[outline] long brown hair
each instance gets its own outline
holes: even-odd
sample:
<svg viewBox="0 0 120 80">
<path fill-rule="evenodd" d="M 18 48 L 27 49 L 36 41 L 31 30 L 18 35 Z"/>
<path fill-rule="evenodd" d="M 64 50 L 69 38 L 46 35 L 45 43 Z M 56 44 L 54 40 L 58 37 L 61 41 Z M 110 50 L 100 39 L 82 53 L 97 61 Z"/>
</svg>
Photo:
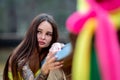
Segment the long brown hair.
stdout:
<svg viewBox="0 0 120 80">
<path fill-rule="evenodd" d="M 18 74 L 18 70 L 22 70 L 21 69 L 23 66 L 28 60 L 32 54 L 34 54 L 35 51 L 39 52 L 38 47 L 37 36 L 36 38 L 37 33 L 37 29 L 39 24 L 44 21 L 48 21 L 52 26 L 53 31 L 51 44 L 44 50 L 41 50 L 45 53 L 46 51 L 46 54 L 43 55 L 46 55 L 50 47 L 52 44 L 53 43 L 57 41 L 58 37 L 57 25 L 55 21 L 52 16 L 51 16 L 47 14 L 43 13 L 44 14 L 39 14 L 39 15 L 35 17 L 31 23 L 31 24 L 24 38 L 20 44 L 18 46 L 12 53 L 9 57 L 6 63 L 4 70 L 3 76 L 3 80 L 9 80 L 8 75 L 8 67 L 10 66 L 12 71 L 11 70 L 13 77 L 14 80 L 18 80 L 19 79 Z M 24 60 L 24 63 L 23 61 L 20 67 L 18 67 L 18 62 L 22 60 Z M 9 65 L 10 59 L 11 61 L 11 66 Z M 40 55 L 43 53 L 39 53 Z"/>
</svg>

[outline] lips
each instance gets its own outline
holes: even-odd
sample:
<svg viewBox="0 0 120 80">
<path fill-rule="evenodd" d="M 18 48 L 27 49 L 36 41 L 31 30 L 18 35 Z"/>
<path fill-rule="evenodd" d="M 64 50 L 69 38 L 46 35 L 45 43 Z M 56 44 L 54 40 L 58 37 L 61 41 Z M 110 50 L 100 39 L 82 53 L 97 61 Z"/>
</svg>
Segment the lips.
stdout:
<svg viewBox="0 0 120 80">
<path fill-rule="evenodd" d="M 40 46 L 41 45 L 44 45 L 46 43 L 42 41 L 39 41 Z"/>
</svg>

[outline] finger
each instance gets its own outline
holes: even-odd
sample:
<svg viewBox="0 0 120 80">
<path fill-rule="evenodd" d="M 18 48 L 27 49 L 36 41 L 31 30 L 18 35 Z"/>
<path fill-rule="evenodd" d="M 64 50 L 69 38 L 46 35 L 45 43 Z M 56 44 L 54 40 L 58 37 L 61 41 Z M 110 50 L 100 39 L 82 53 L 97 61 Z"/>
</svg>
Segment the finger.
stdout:
<svg viewBox="0 0 120 80">
<path fill-rule="evenodd" d="M 63 62 L 54 62 L 54 66 L 58 66 L 63 64 Z"/>
<path fill-rule="evenodd" d="M 63 67 L 63 65 L 59 65 L 57 66 L 51 67 L 50 70 L 58 69 L 62 67 Z"/>
<path fill-rule="evenodd" d="M 47 61 L 49 64 L 50 64 L 56 61 L 57 58 L 54 56 Z"/>
<path fill-rule="evenodd" d="M 56 52 L 49 52 L 46 58 L 47 62 L 48 61 L 53 57 L 54 57 L 54 56 Z"/>
<path fill-rule="evenodd" d="M 59 62 L 63 64 L 65 62 L 63 60 Z"/>
<path fill-rule="evenodd" d="M 50 55 L 51 56 L 56 54 L 57 52 L 57 50 L 52 50 L 54 51 L 49 51 L 48 55 Z"/>
<path fill-rule="evenodd" d="M 53 62 L 55 63 L 51 63 L 50 68 L 51 69 L 55 69 L 59 68 L 63 66 L 63 63 L 59 62 Z"/>
</svg>

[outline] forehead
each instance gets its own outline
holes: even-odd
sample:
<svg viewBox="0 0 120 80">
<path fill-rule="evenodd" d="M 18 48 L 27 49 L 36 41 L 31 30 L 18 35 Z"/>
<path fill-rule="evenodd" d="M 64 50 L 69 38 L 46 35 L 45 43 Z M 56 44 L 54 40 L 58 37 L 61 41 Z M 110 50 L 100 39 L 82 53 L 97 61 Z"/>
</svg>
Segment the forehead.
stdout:
<svg viewBox="0 0 120 80">
<path fill-rule="evenodd" d="M 51 24 L 47 21 L 44 21 L 40 23 L 38 27 L 38 31 L 39 29 L 42 30 L 52 32 L 53 32 L 53 29 Z"/>
</svg>

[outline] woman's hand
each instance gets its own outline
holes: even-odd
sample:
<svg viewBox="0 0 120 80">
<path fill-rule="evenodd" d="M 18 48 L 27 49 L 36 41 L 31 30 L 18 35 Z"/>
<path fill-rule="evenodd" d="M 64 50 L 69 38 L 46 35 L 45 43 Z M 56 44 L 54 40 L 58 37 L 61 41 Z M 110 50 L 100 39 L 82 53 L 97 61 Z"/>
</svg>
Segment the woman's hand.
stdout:
<svg viewBox="0 0 120 80">
<path fill-rule="evenodd" d="M 64 44 L 56 42 L 57 43 L 54 43 L 51 47 L 47 56 L 45 62 L 42 67 L 41 70 L 44 74 L 48 74 L 50 70 L 61 68 L 63 65 L 62 66 L 63 62 L 64 61 L 56 61 L 57 57 L 55 57 L 56 52 L 60 51 L 63 46 L 64 48 Z"/>
<path fill-rule="evenodd" d="M 46 60 L 41 69 L 42 73 L 45 75 L 49 74 L 50 70 L 61 68 L 63 65 L 63 61 L 56 61 L 57 58 L 54 56 L 57 51 L 58 50 L 54 51 L 49 51 L 48 56 L 47 54 Z"/>
</svg>

